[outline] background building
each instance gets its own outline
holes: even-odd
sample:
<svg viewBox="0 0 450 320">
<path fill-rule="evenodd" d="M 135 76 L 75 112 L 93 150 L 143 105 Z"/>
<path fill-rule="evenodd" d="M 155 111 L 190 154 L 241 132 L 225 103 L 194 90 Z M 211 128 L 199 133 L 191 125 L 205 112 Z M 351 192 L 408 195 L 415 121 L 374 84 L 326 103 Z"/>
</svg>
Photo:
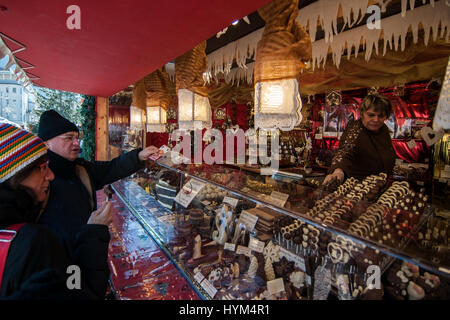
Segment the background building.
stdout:
<svg viewBox="0 0 450 320">
<path fill-rule="evenodd" d="M 35 106 L 35 94 L 28 88 L 22 87 L 15 79 L 14 75 L 8 71 L 0 71 L 0 116 L 9 120 L 17 124 L 23 125 L 30 122 L 30 118 L 32 117 L 32 111 Z"/>
</svg>

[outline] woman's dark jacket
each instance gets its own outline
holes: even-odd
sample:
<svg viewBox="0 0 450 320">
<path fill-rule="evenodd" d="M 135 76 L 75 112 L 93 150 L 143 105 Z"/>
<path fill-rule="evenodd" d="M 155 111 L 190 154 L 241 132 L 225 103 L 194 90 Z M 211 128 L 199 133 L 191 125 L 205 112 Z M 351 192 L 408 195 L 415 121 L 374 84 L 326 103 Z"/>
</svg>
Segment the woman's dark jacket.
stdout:
<svg viewBox="0 0 450 320">
<path fill-rule="evenodd" d="M 17 233 L 11 244 L 6 261 L 0 293 L 0 298 L 4 299 L 10 297 L 32 299 L 67 299 L 71 298 L 92 299 L 103 299 L 106 293 L 109 270 L 107 262 L 108 245 L 110 238 L 108 228 L 103 225 L 86 225 L 81 229 L 74 242 L 73 258 L 70 258 L 60 242 L 47 227 L 35 223 L 41 206 L 35 204 L 29 194 L 24 190 L 13 190 L 5 183 L 1 183 L 0 188 L 0 229 L 4 229 L 13 224 L 26 223 Z M 81 270 L 81 290 L 75 289 L 69 290 L 66 285 L 67 269 L 68 265 L 78 265 Z"/>
<path fill-rule="evenodd" d="M 372 174 L 378 174 L 382 172 L 391 175 L 395 162 L 395 153 L 390 136 L 389 130 L 385 124 L 377 131 L 371 131 L 363 126 L 361 119 L 349 123 L 341 138 L 339 144 L 339 149 L 332 159 L 332 164 L 329 170 L 330 174 L 337 168 L 341 168 L 347 177 L 353 177 L 361 179 Z"/>
</svg>

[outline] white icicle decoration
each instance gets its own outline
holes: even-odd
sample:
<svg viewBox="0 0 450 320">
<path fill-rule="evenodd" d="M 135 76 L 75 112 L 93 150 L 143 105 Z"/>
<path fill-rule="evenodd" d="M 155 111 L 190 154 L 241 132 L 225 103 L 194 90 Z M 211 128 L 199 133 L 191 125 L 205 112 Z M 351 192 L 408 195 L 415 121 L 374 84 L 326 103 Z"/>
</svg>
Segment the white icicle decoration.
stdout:
<svg viewBox="0 0 450 320">
<path fill-rule="evenodd" d="M 414 10 L 415 4 L 415 0 L 402 0 L 401 7 L 402 11 L 401 12 L 402 17 L 404 17 L 407 11 L 407 5 L 409 1 L 409 6 L 411 11 Z M 434 7 L 435 1 L 433 0 L 431 0 L 429 1 L 432 7 Z M 428 1 L 426 0 L 422 0 L 422 3 L 424 4 Z"/>
<path fill-rule="evenodd" d="M 440 95 L 433 122 L 433 130 L 437 132 L 442 129 L 446 129 L 446 130 L 450 129 L 450 57 L 447 66 L 445 78 L 442 86 Z"/>
<path fill-rule="evenodd" d="M 421 0 L 425 5 L 427 1 L 431 3 L 414 9 L 414 1 L 402 0 L 402 13 L 381 20 L 381 29 L 370 29 L 365 25 L 341 33 L 335 34 L 337 11 L 341 5 L 344 21 L 347 25 L 352 25 L 365 14 L 368 4 L 368 0 L 320 0 L 299 10 L 297 21 L 304 27 L 308 26 L 312 44 L 312 70 L 325 66 L 328 53 L 331 49 L 334 64 L 339 67 L 344 48 L 348 49 L 347 58 L 350 58 L 353 46 L 356 58 L 361 47 L 365 49 L 365 60 L 370 61 L 373 50 L 378 54 L 378 43 L 382 30 L 384 34 L 383 55 L 387 53 L 387 47 L 397 51 L 399 47 L 403 52 L 406 44 L 406 38 L 409 28 L 411 28 L 414 43 L 418 42 L 419 23 L 424 27 L 424 44 L 428 45 L 431 33 L 434 41 L 439 37 L 445 37 L 446 42 L 450 42 L 450 6 L 446 3 L 450 0 Z M 227 83 L 239 83 L 245 79 L 250 84 L 253 80 L 253 66 L 243 70 L 230 69 L 234 60 L 240 68 L 244 68 L 246 60 L 254 57 L 258 41 L 261 39 L 264 27 L 213 52 L 208 55 L 207 82 L 223 74 Z M 325 38 L 315 41 L 318 20 L 320 20 L 325 33 Z M 380 0 L 377 4 L 385 7 L 390 1 Z M 354 14 L 354 19 L 349 18 L 352 10 Z M 408 1 L 411 10 L 407 10 Z"/>
<path fill-rule="evenodd" d="M 306 29 L 307 25 L 309 25 L 309 33 L 312 41 L 315 41 L 317 26 L 317 21 L 320 21 L 320 24 L 325 33 L 325 42 L 333 41 L 333 36 L 342 30 L 337 30 L 337 18 L 340 6 L 341 7 L 344 21 L 344 27 L 349 26 L 350 27 L 357 23 L 364 17 L 368 4 L 369 0 L 319 0 L 299 10 L 298 16 L 296 20 Z M 353 10 L 353 21 L 351 18 L 351 13 Z"/>
</svg>

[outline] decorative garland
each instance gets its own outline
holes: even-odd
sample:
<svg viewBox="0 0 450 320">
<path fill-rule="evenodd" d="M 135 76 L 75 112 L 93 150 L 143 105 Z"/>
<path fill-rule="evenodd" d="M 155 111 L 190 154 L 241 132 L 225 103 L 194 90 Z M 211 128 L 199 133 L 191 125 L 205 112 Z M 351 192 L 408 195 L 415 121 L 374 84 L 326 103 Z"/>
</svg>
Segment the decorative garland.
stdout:
<svg viewBox="0 0 450 320">
<path fill-rule="evenodd" d="M 95 121 L 96 117 L 95 106 L 95 97 L 91 96 L 83 95 L 83 101 L 81 107 L 81 115 L 83 118 L 82 126 L 83 136 L 83 143 L 82 147 L 83 151 L 82 156 L 85 160 L 89 161 L 93 161 L 95 158 Z"/>
</svg>

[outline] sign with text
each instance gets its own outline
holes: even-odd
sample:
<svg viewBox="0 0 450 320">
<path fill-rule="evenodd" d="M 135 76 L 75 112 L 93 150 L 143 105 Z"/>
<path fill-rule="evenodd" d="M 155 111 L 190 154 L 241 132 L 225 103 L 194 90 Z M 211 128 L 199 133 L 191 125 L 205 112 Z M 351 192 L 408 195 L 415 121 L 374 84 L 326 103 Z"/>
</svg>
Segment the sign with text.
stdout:
<svg viewBox="0 0 450 320">
<path fill-rule="evenodd" d="M 205 184 L 202 182 L 194 179 L 190 179 L 183 187 L 174 199 L 175 201 L 184 207 L 187 208 L 192 201 L 195 197 L 201 190 L 204 186 Z"/>
<path fill-rule="evenodd" d="M 246 225 L 249 231 L 253 231 L 254 228 L 258 219 L 258 217 L 249 213 L 245 210 L 241 212 L 239 219 L 239 223 Z"/>
</svg>

